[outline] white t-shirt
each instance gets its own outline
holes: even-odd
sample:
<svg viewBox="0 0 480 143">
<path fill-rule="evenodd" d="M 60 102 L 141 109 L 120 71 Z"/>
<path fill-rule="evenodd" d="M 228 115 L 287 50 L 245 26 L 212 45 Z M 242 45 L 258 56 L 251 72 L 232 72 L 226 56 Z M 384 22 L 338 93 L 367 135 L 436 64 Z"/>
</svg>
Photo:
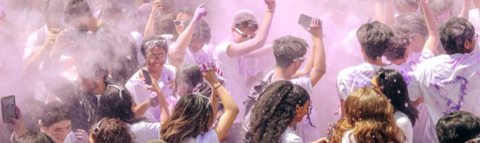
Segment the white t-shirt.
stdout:
<svg viewBox="0 0 480 143">
<path fill-rule="evenodd" d="M 131 132 L 133 133 L 132 137 L 133 137 L 136 143 L 145 143 L 151 140 L 158 139 L 160 139 L 161 138 L 160 133 L 160 127 L 161 127 L 160 123 L 153 123 L 143 122 L 144 121 L 132 124 L 128 124 L 129 127 Z"/>
<path fill-rule="evenodd" d="M 243 56 L 237 57 L 229 57 L 226 51 L 229 45 L 230 45 L 234 42 L 228 41 L 224 41 L 218 45 L 214 51 L 214 59 L 217 65 L 223 73 L 223 77 L 224 77 L 227 83 L 225 87 L 226 89 L 231 95 L 233 99 L 238 107 L 239 111 L 240 111 L 234 122 L 235 123 L 243 123 L 243 116 L 245 111 L 245 106 L 242 102 L 246 101 L 249 94 L 249 90 L 246 86 L 246 82 L 243 77 L 244 63 Z"/>
<path fill-rule="evenodd" d="M 352 130 L 348 130 L 350 131 L 346 131 L 343 136 L 342 139 L 342 143 L 357 143 L 357 141 L 352 133 L 354 131 Z M 407 143 L 405 140 L 403 143 Z"/>
<path fill-rule="evenodd" d="M 408 143 L 412 143 L 413 141 L 413 128 L 412 123 L 406 114 L 403 113 L 399 111 L 398 111 L 394 113 L 394 116 L 396 120 L 396 124 L 403 132 L 406 138 L 406 142 Z"/>
<path fill-rule="evenodd" d="M 369 87 L 373 86 L 371 81 L 376 72 L 381 68 L 381 66 L 373 65 L 369 63 L 363 63 L 363 64 L 356 66 L 347 68 L 339 72 L 338 76 L 337 77 L 337 87 L 338 95 L 340 99 L 346 100 L 349 95 L 354 91 L 359 88 Z M 392 64 L 390 65 L 382 67 L 385 69 L 393 69 L 401 73 L 405 79 L 405 73 L 402 68 L 396 65 Z"/>
<path fill-rule="evenodd" d="M 428 111 L 424 103 L 422 103 L 416 107 L 419 112 L 418 119 L 416 123 L 413 128 L 413 133 L 414 131 L 413 138 L 413 143 L 421 143 L 430 142 L 431 140 L 428 132 L 430 129 L 430 119 Z"/>
<path fill-rule="evenodd" d="M 294 132 L 306 142 L 312 142 L 318 140 L 319 135 L 320 137 L 320 132 L 318 131 L 318 127 L 317 123 L 315 107 L 314 108 L 313 100 L 311 104 L 312 108 L 312 112 L 311 110 L 309 117 L 310 117 L 310 122 L 307 117 L 305 115 L 301 122 L 297 123 L 296 129 Z M 292 84 L 300 86 L 304 88 L 310 96 L 312 96 L 313 90 L 313 88 L 309 76 L 305 75 L 304 75 L 297 78 L 288 80 L 292 82 Z M 271 77 L 268 75 L 273 75 L 275 71 L 276 70 L 271 70 L 267 75 L 264 80 L 265 81 L 270 80 L 267 78 Z M 311 127 L 310 123 L 311 122 L 315 127 Z M 282 80 L 284 79 L 278 79 L 274 80 L 277 81 Z M 274 81 L 270 81 L 273 83 Z"/>
<path fill-rule="evenodd" d="M 132 94 L 133 99 L 137 106 L 138 105 L 139 105 L 148 99 L 149 99 L 150 95 L 153 92 L 146 88 L 146 85 L 142 79 L 140 78 L 139 74 L 140 70 L 134 74 L 127 82 L 125 86 L 128 91 Z M 169 80 L 175 79 L 176 74 L 175 73 L 175 68 L 172 66 L 168 65 L 164 65 L 161 77 L 157 81 L 164 94 L 165 98 L 167 98 L 172 95 L 173 95 L 174 89 L 170 89 L 168 84 L 167 86 L 167 84 Z M 159 122 L 161 121 L 160 116 L 161 116 L 161 112 L 159 106 L 155 107 L 153 107 L 149 108 L 145 114 L 143 116 L 147 118 L 149 122 Z"/>
<path fill-rule="evenodd" d="M 427 49 L 424 49 L 419 57 L 416 58 L 416 59 L 409 62 L 404 63 L 399 66 L 405 71 L 406 75 L 405 79 L 406 83 L 409 83 L 411 79 L 412 78 L 414 73 L 417 68 L 418 65 L 424 61 L 431 58 L 435 57 L 434 53 Z M 411 53 L 413 53 L 412 51 Z"/>
<path fill-rule="evenodd" d="M 476 88 L 480 83 L 480 54 L 476 52 L 469 54 L 463 54 L 443 55 L 427 60 L 420 64 L 415 72 L 411 82 L 408 86 L 410 99 L 414 101 L 423 96 L 424 98 L 424 102 L 430 115 L 431 121 L 431 126 L 429 132 L 432 142 L 439 142 L 435 132 L 435 127 L 439 119 L 443 116 L 454 111 L 466 111 L 480 117 L 480 110 L 477 106 L 477 103 L 480 103 L 480 88 Z"/>
<path fill-rule="evenodd" d="M 209 44 L 206 44 L 202 47 L 203 48 L 196 53 L 193 53 L 188 47 L 185 52 L 184 63 L 187 62 L 191 62 L 199 64 L 199 65 L 204 63 L 210 60 L 213 60 L 213 55 L 214 49 L 213 45 Z"/>
<path fill-rule="evenodd" d="M 286 129 L 281 137 L 282 139 L 281 143 L 303 143 L 302 137 L 301 139 L 300 137 L 296 135 L 295 131 L 290 127 L 286 127 L 288 128 Z"/>
<path fill-rule="evenodd" d="M 209 131 L 203 134 L 197 135 L 197 137 L 196 138 L 190 137 L 186 138 L 181 141 L 181 143 L 219 143 L 219 140 L 216 131 L 212 129 L 209 130 Z"/>
</svg>

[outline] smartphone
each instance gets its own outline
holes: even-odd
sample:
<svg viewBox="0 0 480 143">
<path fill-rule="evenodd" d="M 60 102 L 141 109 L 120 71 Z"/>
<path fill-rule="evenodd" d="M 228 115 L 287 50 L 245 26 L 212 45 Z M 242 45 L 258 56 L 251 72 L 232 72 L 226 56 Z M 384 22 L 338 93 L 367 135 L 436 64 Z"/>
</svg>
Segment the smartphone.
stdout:
<svg viewBox="0 0 480 143">
<path fill-rule="evenodd" d="M 306 28 L 310 28 L 311 23 L 312 19 L 313 18 L 304 14 L 301 14 L 299 19 L 298 24 L 299 24 Z"/>
<path fill-rule="evenodd" d="M 3 122 L 13 123 L 11 122 L 14 122 L 10 120 L 10 117 L 17 119 L 16 110 L 17 109 L 13 106 L 17 105 L 15 103 L 15 96 L 13 95 L 9 95 L 11 96 L 8 96 L 1 98 L 2 112 Z"/>
<path fill-rule="evenodd" d="M 149 73 L 146 69 L 142 69 L 143 74 L 145 81 L 147 85 L 152 85 L 152 81 Z"/>
<path fill-rule="evenodd" d="M 331 136 L 332 137 L 334 133 L 334 129 L 336 125 L 336 124 L 335 122 L 332 126 L 332 127 L 329 132 L 327 136 L 327 139 L 330 140 L 331 140 Z"/>
</svg>

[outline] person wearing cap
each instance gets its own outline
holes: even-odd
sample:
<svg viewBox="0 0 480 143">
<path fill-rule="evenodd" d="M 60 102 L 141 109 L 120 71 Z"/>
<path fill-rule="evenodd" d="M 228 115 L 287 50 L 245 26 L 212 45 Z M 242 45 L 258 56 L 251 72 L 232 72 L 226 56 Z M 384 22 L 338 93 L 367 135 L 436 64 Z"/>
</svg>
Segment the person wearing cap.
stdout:
<svg viewBox="0 0 480 143">
<path fill-rule="evenodd" d="M 245 108 L 243 102 L 247 100 L 249 89 L 244 78 L 244 70 L 245 66 L 244 58 L 255 58 L 274 52 L 271 46 L 263 47 L 268 37 L 275 10 L 276 4 L 275 0 L 264 0 L 268 8 L 266 12 L 262 26 L 258 29 L 259 26 L 253 12 L 248 10 L 241 10 L 236 13 L 231 30 L 231 36 L 216 47 L 214 51 L 213 57 L 220 70 L 223 71 L 227 84 L 225 88 L 231 95 L 237 105 L 240 112 L 229 131 L 229 142 L 239 142 L 243 141 L 243 135 L 241 134 L 244 113 Z M 255 32 L 258 30 L 257 35 Z"/>
</svg>

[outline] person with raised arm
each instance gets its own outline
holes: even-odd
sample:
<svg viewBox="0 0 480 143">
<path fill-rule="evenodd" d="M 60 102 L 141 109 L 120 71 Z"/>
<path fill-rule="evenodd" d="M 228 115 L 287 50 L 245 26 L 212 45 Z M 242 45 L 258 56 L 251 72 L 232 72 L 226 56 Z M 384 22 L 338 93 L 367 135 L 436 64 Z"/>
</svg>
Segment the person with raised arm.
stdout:
<svg viewBox="0 0 480 143">
<path fill-rule="evenodd" d="M 234 100 L 217 79 L 216 68 L 215 63 L 205 63 L 200 66 L 205 79 L 211 86 L 213 90 L 210 98 L 202 94 L 197 90 L 192 93 L 187 94 L 180 98 L 180 99 L 176 105 L 171 117 L 165 123 L 161 125 L 161 139 L 167 142 L 201 142 L 218 143 L 228 132 L 239 112 L 238 108 Z M 214 126 L 215 119 L 219 103 L 219 97 L 222 102 L 226 110 L 216 126 Z"/>
<path fill-rule="evenodd" d="M 244 115 L 245 106 L 242 103 L 247 100 L 248 92 L 247 83 L 244 77 L 245 65 L 244 59 L 248 55 L 257 50 L 262 50 L 269 51 L 267 47 L 263 47 L 268 37 L 276 6 L 276 0 L 264 0 L 268 8 L 265 15 L 264 20 L 257 34 L 255 34 L 259 26 L 255 17 L 251 11 L 247 10 L 241 10 L 236 13 L 231 30 L 231 36 L 216 47 L 214 51 L 214 60 L 224 74 L 223 76 L 227 81 L 225 89 L 230 93 L 231 93 L 237 106 L 239 106 L 240 111 L 239 115 Z M 243 116 L 238 116 L 232 126 L 229 138 L 229 142 L 242 142 L 243 135 L 237 133 L 241 131 L 243 120 Z"/>
<path fill-rule="evenodd" d="M 258 99 L 259 94 L 262 93 L 265 87 L 276 81 L 285 80 L 289 80 L 294 84 L 303 87 L 310 96 L 313 92 L 313 88 L 326 72 L 326 67 L 325 52 L 323 44 L 323 32 L 322 21 L 318 18 L 313 18 L 311 25 L 310 30 L 306 30 L 311 34 L 314 43 L 311 56 L 303 70 L 299 70 L 302 64 L 305 60 L 305 55 L 307 52 L 308 43 L 303 39 L 292 36 L 286 36 L 276 39 L 273 46 L 275 59 L 276 59 L 276 68 L 268 73 L 261 84 L 253 87 L 247 101 L 246 108 L 245 121 L 243 125 L 243 129 L 245 132 L 249 130 L 249 126 L 251 121 L 251 113 L 254 107 L 253 106 Z M 312 103 L 312 109 L 309 118 L 303 118 L 296 126 L 296 133 L 304 142 L 309 142 L 317 140 L 320 134 L 316 128 L 316 113 Z M 246 134 L 244 140 L 250 140 L 250 136 Z"/>
<path fill-rule="evenodd" d="M 472 24 L 463 18 L 453 17 L 444 22 L 439 28 L 439 37 L 444 49 L 447 54 L 441 55 L 424 61 L 418 65 L 408 86 L 409 96 L 412 101 L 420 100 L 423 96 L 425 106 L 427 107 L 430 118 L 430 128 L 426 129 L 428 134 L 431 138 L 431 142 L 435 143 L 439 142 L 435 132 L 435 126 L 441 117 L 451 112 L 458 111 L 465 111 L 470 112 L 478 117 L 480 114 L 475 106 L 479 101 L 478 96 L 480 92 L 479 88 L 469 88 L 480 85 L 479 73 L 480 67 L 479 63 L 480 55 L 478 52 L 471 52 L 474 50 L 478 37 Z"/>
</svg>

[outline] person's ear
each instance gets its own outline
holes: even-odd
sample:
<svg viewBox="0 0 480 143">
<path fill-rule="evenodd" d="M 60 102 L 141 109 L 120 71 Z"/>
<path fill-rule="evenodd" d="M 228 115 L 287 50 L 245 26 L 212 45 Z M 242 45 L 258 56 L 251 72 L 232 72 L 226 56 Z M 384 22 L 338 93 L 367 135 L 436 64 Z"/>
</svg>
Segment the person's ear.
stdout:
<svg viewBox="0 0 480 143">
<path fill-rule="evenodd" d="M 40 122 L 40 123 L 41 130 L 42 128 L 45 133 L 47 130 L 47 126 L 46 128 L 42 122 Z"/>
<path fill-rule="evenodd" d="M 463 53 L 468 53 L 473 50 L 471 50 L 473 46 L 473 48 L 476 46 L 472 45 L 475 43 L 472 41 L 466 41 L 464 44 L 464 48 Z"/>
<path fill-rule="evenodd" d="M 298 104 L 296 104 L 296 114 L 298 114 L 302 109 L 300 105 Z"/>
</svg>

